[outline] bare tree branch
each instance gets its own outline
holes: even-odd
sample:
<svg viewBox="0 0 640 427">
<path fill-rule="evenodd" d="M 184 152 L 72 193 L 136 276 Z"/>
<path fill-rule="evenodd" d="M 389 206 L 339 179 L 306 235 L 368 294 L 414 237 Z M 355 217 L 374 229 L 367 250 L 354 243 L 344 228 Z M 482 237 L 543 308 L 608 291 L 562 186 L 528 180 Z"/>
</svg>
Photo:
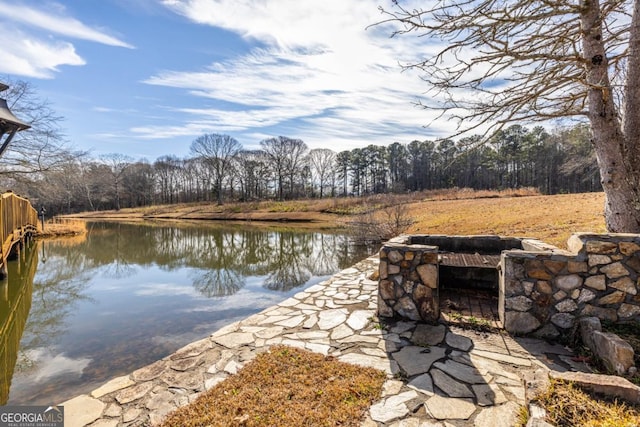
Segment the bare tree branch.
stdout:
<svg viewBox="0 0 640 427">
<path fill-rule="evenodd" d="M 385 18 L 378 24 L 393 25 L 392 37 L 416 35 L 443 47 L 425 58 L 404 60 L 403 68 L 420 70 L 432 99 L 419 105 L 457 122 L 456 136 L 483 129 L 485 142 L 509 123 L 536 122 L 577 116 L 588 118 L 592 127 L 595 147 L 607 201 L 605 212 L 608 228 L 613 231 L 640 232 L 640 1 L 620 0 L 435 0 L 424 9 L 407 7 L 404 1 L 394 0 L 392 9 L 380 9 Z"/>
</svg>

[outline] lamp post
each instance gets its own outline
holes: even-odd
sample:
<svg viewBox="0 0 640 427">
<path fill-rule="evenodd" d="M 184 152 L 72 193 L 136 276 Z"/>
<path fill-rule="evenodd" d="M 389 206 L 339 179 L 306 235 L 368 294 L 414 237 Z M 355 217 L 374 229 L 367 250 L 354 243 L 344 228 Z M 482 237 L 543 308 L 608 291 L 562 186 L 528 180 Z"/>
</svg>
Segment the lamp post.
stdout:
<svg viewBox="0 0 640 427">
<path fill-rule="evenodd" d="M 45 229 L 45 218 L 46 210 L 44 206 L 42 206 L 40 210 L 41 222 L 42 230 L 44 233 Z"/>
<path fill-rule="evenodd" d="M 21 121 L 11 112 L 5 99 L 0 97 L 0 157 L 4 154 L 15 134 L 19 131 L 29 129 L 31 126 Z M 7 90 L 8 86 L 0 82 L 0 92 Z"/>
</svg>

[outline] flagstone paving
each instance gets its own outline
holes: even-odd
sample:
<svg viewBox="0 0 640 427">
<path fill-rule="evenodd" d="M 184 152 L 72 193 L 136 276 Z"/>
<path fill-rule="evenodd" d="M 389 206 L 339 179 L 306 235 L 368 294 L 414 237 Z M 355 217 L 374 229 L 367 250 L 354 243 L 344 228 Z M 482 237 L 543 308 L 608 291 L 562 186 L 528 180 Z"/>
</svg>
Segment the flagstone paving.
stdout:
<svg viewBox="0 0 640 427">
<path fill-rule="evenodd" d="M 199 395 L 235 373 L 259 353 L 276 344 L 283 344 L 333 356 L 344 362 L 377 368 L 387 373 L 382 398 L 370 407 L 362 427 L 445 427 L 514 425 L 525 398 L 523 375 L 543 367 L 561 371 L 583 369 L 571 359 L 571 352 L 564 347 L 529 338 L 514 338 L 503 332 L 485 332 L 448 325 L 429 325 L 408 321 L 379 322 L 376 317 L 377 282 L 368 278 L 377 269 L 378 257 L 371 257 L 337 274 L 325 282 L 311 287 L 274 307 L 218 330 L 209 337 L 188 345 L 173 354 L 123 377 L 113 379 L 87 395 L 79 396 L 64 403 L 66 426 L 136 426 L 157 425 L 170 412 L 195 400 Z"/>
</svg>

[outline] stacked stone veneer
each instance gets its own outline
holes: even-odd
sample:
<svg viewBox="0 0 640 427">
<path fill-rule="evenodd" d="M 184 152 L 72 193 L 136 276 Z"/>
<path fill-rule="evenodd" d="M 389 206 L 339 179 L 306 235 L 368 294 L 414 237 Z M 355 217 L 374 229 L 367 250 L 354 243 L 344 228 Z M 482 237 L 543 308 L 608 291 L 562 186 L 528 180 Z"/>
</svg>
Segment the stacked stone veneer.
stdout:
<svg viewBox="0 0 640 427">
<path fill-rule="evenodd" d="M 640 265 L 640 235 L 622 234 L 582 234 L 573 235 L 568 242 L 568 251 L 554 250 L 541 252 L 523 251 L 504 251 L 502 257 L 499 303 L 499 310 L 505 329 L 514 333 L 553 337 L 566 334 L 572 331 L 579 317 L 592 316 L 615 322 L 637 319 L 640 314 L 640 298 L 638 292 Z"/>
<path fill-rule="evenodd" d="M 500 238 L 511 245 L 520 247 L 510 250 L 502 250 L 499 286 L 499 314 L 505 329 L 510 332 L 552 338 L 571 333 L 579 317 L 592 316 L 615 322 L 640 318 L 640 235 L 622 234 L 582 234 L 574 234 L 568 241 L 568 250 L 562 250 L 532 239 Z M 438 246 L 411 243 L 437 241 L 424 236 L 401 236 L 390 241 L 381 248 L 380 275 L 378 297 L 378 314 L 383 317 L 397 317 L 434 322 L 439 319 L 438 284 Z M 453 239 L 471 239 L 474 243 L 488 236 L 449 236 Z M 446 242 L 446 236 L 438 236 L 439 241 Z"/>
<path fill-rule="evenodd" d="M 409 236 L 401 236 L 388 242 L 381 248 L 380 255 L 378 297 L 378 315 L 382 317 L 398 317 L 419 321 L 436 322 L 440 316 L 438 292 L 438 248 L 434 246 L 415 244 L 410 244 Z"/>
</svg>

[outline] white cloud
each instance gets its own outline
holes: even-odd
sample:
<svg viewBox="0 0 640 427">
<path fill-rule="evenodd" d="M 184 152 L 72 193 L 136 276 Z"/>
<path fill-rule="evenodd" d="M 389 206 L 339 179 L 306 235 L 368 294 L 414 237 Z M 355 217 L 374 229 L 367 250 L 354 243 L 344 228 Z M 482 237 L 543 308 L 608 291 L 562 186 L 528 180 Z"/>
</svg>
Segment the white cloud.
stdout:
<svg viewBox="0 0 640 427">
<path fill-rule="evenodd" d="M 118 47 L 134 48 L 127 43 L 98 29 L 91 28 L 74 18 L 65 15 L 63 6 L 53 3 L 48 5 L 52 11 L 46 12 L 21 4 L 8 3 L 0 0 L 0 26 L 4 38 L 0 44 L 0 55 L 3 59 L 0 63 L 0 73 L 5 73 L 37 78 L 53 78 L 58 71 L 60 66 L 80 66 L 86 64 L 85 60 L 77 53 L 74 45 L 68 41 L 60 39 L 64 37 L 85 40 Z"/>
<path fill-rule="evenodd" d="M 240 289 L 237 293 L 227 296 L 217 298 L 217 300 L 224 301 L 222 305 L 208 303 L 203 305 L 181 310 L 183 313 L 206 312 L 216 312 L 220 311 L 220 307 L 223 306 L 225 311 L 230 311 L 246 309 L 257 310 L 263 309 L 280 303 L 284 299 L 281 294 L 264 292 L 264 289 L 258 287 L 257 292 L 262 293 L 259 298 L 255 298 L 255 292 L 245 289 Z"/>
<path fill-rule="evenodd" d="M 255 142 L 242 139 L 254 135 L 268 135 L 271 127 L 278 127 L 289 136 L 303 138 L 311 147 L 336 146 L 344 149 L 371 144 L 385 144 L 398 140 L 405 142 L 451 131 L 454 125 L 445 121 L 439 122 L 438 129 L 426 130 L 421 127 L 437 116 L 413 105 L 425 87 L 415 72 L 401 73 L 398 59 L 412 61 L 425 55 L 425 41 L 414 38 L 389 39 L 390 29 L 381 27 L 366 28 L 381 19 L 376 3 L 368 0 L 352 1 L 331 0 L 311 3 L 292 0 L 164 0 L 164 4 L 171 10 L 195 22 L 230 30 L 260 45 L 247 54 L 212 64 L 205 69 L 188 71 L 168 70 L 149 77 L 145 83 L 183 89 L 195 96 L 224 101 L 235 107 L 224 110 L 217 108 L 185 108 L 178 110 L 189 115 L 183 125 L 174 124 L 135 127 L 132 131 L 143 138 L 166 138 L 178 136 L 194 136 L 206 132 L 234 132 L 245 146 Z"/>
<path fill-rule="evenodd" d="M 114 108 L 104 107 L 98 106 L 96 106 L 91 109 L 94 111 L 104 113 L 118 112 L 118 110 Z"/>
<path fill-rule="evenodd" d="M 223 28 L 236 32 L 246 37 L 285 47 L 297 46 L 310 47 L 327 45 L 336 46 L 347 46 L 351 42 L 343 37 L 347 34 L 362 37 L 357 33 L 380 17 L 376 7 L 376 3 L 368 0 L 354 0 L 347 2 L 336 0 L 308 3 L 292 0 L 163 0 L 165 6 L 195 22 Z M 363 22 L 360 28 L 355 27 Z M 320 39 L 319 34 L 323 35 Z"/>
<path fill-rule="evenodd" d="M 198 292 L 190 286 L 183 286 L 167 283 L 153 283 L 151 284 L 145 284 L 139 285 L 139 289 L 134 292 L 135 295 L 140 296 L 173 296 L 182 295 L 195 297 L 199 296 Z"/>
<path fill-rule="evenodd" d="M 0 16 L 7 18 L 11 21 L 28 26 L 50 31 L 57 34 L 78 39 L 86 40 L 108 45 L 129 48 L 133 48 L 133 46 L 117 38 L 97 29 L 92 28 L 73 18 L 59 13 L 46 13 L 40 10 L 23 5 L 12 3 L 11 4 L 0 1 Z M 59 5 L 56 9 L 63 9 Z"/>
<path fill-rule="evenodd" d="M 74 46 L 69 43 L 61 41 L 46 41 L 31 37 L 17 30 L 4 32 L 3 41 L 0 45 L 0 55 L 3 59 L 0 63 L 0 72 L 38 78 L 51 78 L 61 65 L 84 65 L 85 61 L 76 53 Z"/>
</svg>

